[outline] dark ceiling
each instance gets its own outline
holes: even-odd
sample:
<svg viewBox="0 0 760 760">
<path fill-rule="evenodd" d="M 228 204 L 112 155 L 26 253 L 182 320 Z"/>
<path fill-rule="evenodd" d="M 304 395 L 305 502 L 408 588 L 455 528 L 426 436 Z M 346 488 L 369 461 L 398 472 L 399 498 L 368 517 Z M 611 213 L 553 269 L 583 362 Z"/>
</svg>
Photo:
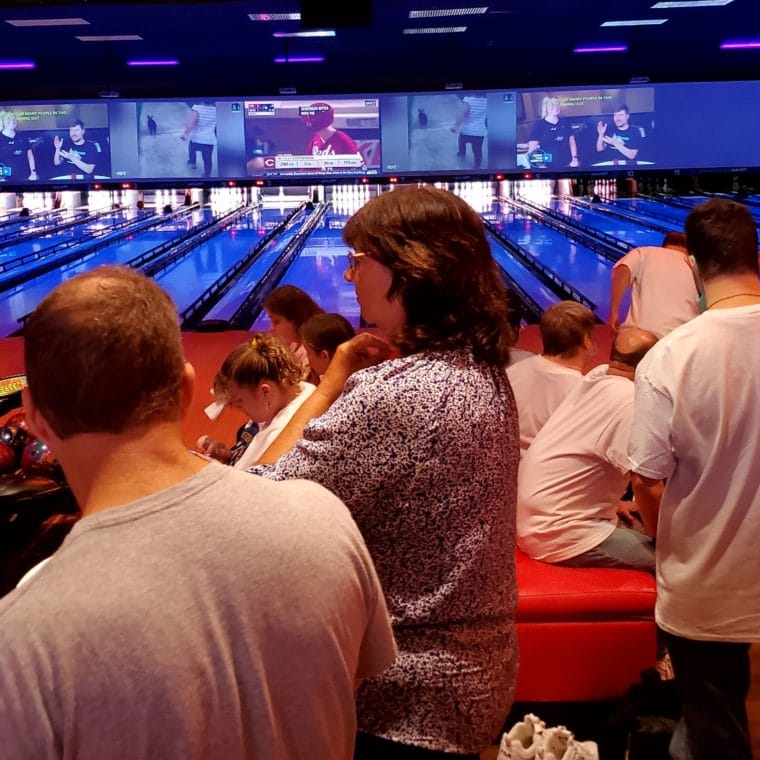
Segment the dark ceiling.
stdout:
<svg viewBox="0 0 760 760">
<path fill-rule="evenodd" d="M 436 90 L 451 82 L 461 82 L 465 89 L 626 83 L 633 77 L 647 77 L 653 82 L 748 79 L 760 79 L 760 49 L 720 50 L 720 43 L 730 40 L 760 39 L 760 0 L 735 0 L 721 7 L 653 9 L 654 0 L 513 0 L 488 4 L 485 14 L 448 18 L 410 19 L 410 11 L 468 6 L 458 0 L 347 0 L 248 2 L 90 2 L 66 3 L 25 0 L 0 3 L 0 60 L 35 61 L 33 70 L 0 70 L 0 99 L 95 98 L 103 91 L 116 91 L 123 97 L 181 97 L 274 94 L 282 87 L 296 88 L 299 94 Z M 273 32 L 297 32 L 309 23 L 336 30 L 335 38 L 274 38 Z M 32 27 L 11 25 L 7 21 L 45 18 L 82 18 L 87 25 Z M 306 20 L 253 22 L 248 14 L 302 12 Z M 604 28 L 603 21 L 667 18 L 665 23 L 653 26 Z M 627 44 L 627 52 L 573 54 L 578 45 Z M 463 33 L 403 34 L 404 28 L 466 26 Z M 139 35 L 139 41 L 83 42 L 76 35 Z M 180 65 L 160 67 L 128 67 L 128 59 L 176 59 Z M 273 63 L 274 57 L 325 56 L 323 63 Z M 336 23 L 363 24 L 336 28 Z"/>
</svg>

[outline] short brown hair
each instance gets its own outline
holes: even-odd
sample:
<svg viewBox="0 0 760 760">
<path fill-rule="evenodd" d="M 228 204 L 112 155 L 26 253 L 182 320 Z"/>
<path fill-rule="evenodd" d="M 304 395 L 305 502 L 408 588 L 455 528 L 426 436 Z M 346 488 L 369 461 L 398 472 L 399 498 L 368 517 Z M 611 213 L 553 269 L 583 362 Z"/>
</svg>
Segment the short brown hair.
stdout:
<svg viewBox="0 0 760 760">
<path fill-rule="evenodd" d="M 229 383 L 233 382 L 243 387 L 256 388 L 262 380 L 268 380 L 278 384 L 293 385 L 299 382 L 304 371 L 293 352 L 272 335 L 265 333 L 254 333 L 249 341 L 236 347 L 226 358 L 214 380 L 214 395 L 222 399 L 227 396 Z"/>
<path fill-rule="evenodd" d="M 294 285 L 285 285 L 274 289 L 263 302 L 264 308 L 268 311 L 283 317 L 293 323 L 298 331 L 305 321 L 316 314 L 323 313 L 323 309 L 304 291 Z"/>
<path fill-rule="evenodd" d="M 507 298 L 479 216 L 464 200 L 447 191 L 426 186 L 407 186 L 380 195 L 371 200 L 349 219 L 343 231 L 343 238 L 349 246 L 366 253 L 390 270 L 392 279 L 387 298 L 400 297 L 407 318 L 398 335 L 391 336 L 403 355 L 423 350 L 469 347 L 476 361 L 502 366 L 507 365 L 512 334 L 507 322 Z"/>
<path fill-rule="evenodd" d="M 596 322 L 596 318 L 592 311 L 578 302 L 567 300 L 552 305 L 544 311 L 541 317 L 539 328 L 543 344 L 543 354 L 550 356 L 560 356 L 564 358 L 570 358 L 576 355 L 582 347 L 587 336 L 592 336 Z"/>
<path fill-rule="evenodd" d="M 665 235 L 662 246 L 668 248 L 686 248 L 686 236 L 684 232 L 672 231 Z"/>
<path fill-rule="evenodd" d="M 721 274 L 758 273 L 758 236 L 756 223 L 748 209 L 740 203 L 718 198 L 714 198 L 692 209 L 687 218 L 685 224 L 688 252 L 693 255 L 703 280 Z"/>
<path fill-rule="evenodd" d="M 304 343 L 317 352 L 326 351 L 331 358 L 340 344 L 349 340 L 355 335 L 354 327 L 341 315 L 336 313 L 323 313 L 311 317 L 301 326 L 300 337 Z"/>
<path fill-rule="evenodd" d="M 119 433 L 128 428 L 158 420 L 179 419 L 180 395 L 184 371 L 183 349 L 176 308 L 171 299 L 153 280 L 125 267 L 105 266 L 77 276 L 61 284 L 40 303 L 27 322 L 25 329 L 25 364 L 30 393 L 36 405 L 57 436 L 63 439 L 82 433 Z"/>
</svg>

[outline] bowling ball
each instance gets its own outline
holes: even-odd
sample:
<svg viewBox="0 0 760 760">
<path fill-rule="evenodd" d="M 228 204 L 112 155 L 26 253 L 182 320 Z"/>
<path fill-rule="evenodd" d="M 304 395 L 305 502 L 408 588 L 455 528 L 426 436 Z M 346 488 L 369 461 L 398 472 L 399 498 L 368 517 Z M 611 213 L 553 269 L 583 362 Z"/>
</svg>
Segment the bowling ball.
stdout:
<svg viewBox="0 0 760 760">
<path fill-rule="evenodd" d="M 18 458 L 16 453 L 12 447 L 6 443 L 0 442 L 0 473 L 6 473 L 13 472 L 18 467 Z"/>
<path fill-rule="evenodd" d="M 0 429 L 0 442 L 9 446 L 15 451 L 17 456 L 20 456 L 29 440 L 29 433 L 24 428 L 6 423 Z"/>
<path fill-rule="evenodd" d="M 6 419 L 4 425 L 15 426 L 27 431 L 29 434 L 29 430 L 24 410 L 22 408 Z"/>
<path fill-rule="evenodd" d="M 45 477 L 60 483 L 64 482 L 64 478 L 62 469 L 59 463 L 45 442 L 39 439 L 33 439 L 26 446 L 23 451 L 21 458 L 21 466 L 24 472 L 28 476 L 40 476 Z"/>
</svg>

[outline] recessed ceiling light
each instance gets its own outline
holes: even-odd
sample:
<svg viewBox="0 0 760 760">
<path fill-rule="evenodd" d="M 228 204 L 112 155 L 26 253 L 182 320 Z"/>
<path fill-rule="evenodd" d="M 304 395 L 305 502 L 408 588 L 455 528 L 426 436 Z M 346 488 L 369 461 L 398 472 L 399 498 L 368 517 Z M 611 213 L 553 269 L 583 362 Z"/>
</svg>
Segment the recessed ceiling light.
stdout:
<svg viewBox="0 0 760 760">
<path fill-rule="evenodd" d="M 431 27 L 407 28 L 403 30 L 403 34 L 407 35 L 420 34 L 458 33 L 465 32 L 467 28 L 466 26 L 457 26 L 455 27 Z"/>
<path fill-rule="evenodd" d="M 294 37 L 305 38 L 335 37 L 337 33 L 333 30 L 313 30 L 309 31 L 289 32 L 277 32 L 273 33 L 273 37 L 278 38 L 296 38 Z"/>
<path fill-rule="evenodd" d="M 134 60 L 128 60 L 126 65 L 135 67 L 142 66 L 171 66 L 178 65 L 179 61 L 176 59 L 136 59 Z"/>
<path fill-rule="evenodd" d="M 27 60 L 27 61 L 0 60 L 0 70 L 8 70 L 31 69 L 37 68 L 35 62 Z"/>
<path fill-rule="evenodd" d="M 77 35 L 75 38 L 83 42 L 130 41 L 140 41 L 144 39 L 138 35 Z"/>
<path fill-rule="evenodd" d="M 660 25 L 666 23 L 668 19 L 663 18 L 661 19 L 649 19 L 627 20 L 605 21 L 599 26 L 604 27 L 626 27 L 647 26 Z"/>
<path fill-rule="evenodd" d="M 650 7 L 653 9 L 692 8 L 701 7 L 713 7 L 726 6 L 734 0 L 664 0 L 666 1 L 656 3 Z"/>
<path fill-rule="evenodd" d="M 282 57 L 274 58 L 274 63 L 280 64 L 287 63 L 317 63 L 326 61 L 324 56 L 296 56 L 294 57 Z"/>
<path fill-rule="evenodd" d="M 577 47 L 572 51 L 575 53 L 588 53 L 621 52 L 627 52 L 627 45 L 619 44 L 621 45 L 602 45 L 594 46 L 590 45 Z"/>
<path fill-rule="evenodd" d="M 16 27 L 47 27 L 66 26 L 89 25 L 89 22 L 82 18 L 49 18 L 45 19 L 14 19 L 6 20 L 6 23 Z"/>
<path fill-rule="evenodd" d="M 409 12 L 409 19 L 424 18 L 434 18 L 485 14 L 489 7 L 475 7 L 473 8 L 439 9 L 425 10 L 413 10 Z"/>
<path fill-rule="evenodd" d="M 281 21 L 291 21 L 289 20 L 297 21 L 301 19 L 301 14 L 297 12 L 291 13 L 275 13 L 260 12 L 256 13 L 251 13 L 247 16 L 253 21 L 258 22 Z"/>
<path fill-rule="evenodd" d="M 760 48 L 760 40 L 735 40 L 733 41 L 726 41 L 720 45 L 720 49 L 755 49 Z"/>
</svg>

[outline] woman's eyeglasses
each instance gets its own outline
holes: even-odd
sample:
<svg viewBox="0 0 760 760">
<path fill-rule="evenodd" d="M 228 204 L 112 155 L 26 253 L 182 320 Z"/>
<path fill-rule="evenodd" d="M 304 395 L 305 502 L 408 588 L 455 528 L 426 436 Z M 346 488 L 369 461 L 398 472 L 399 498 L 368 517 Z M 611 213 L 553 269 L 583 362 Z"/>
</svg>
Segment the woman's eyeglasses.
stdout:
<svg viewBox="0 0 760 760">
<path fill-rule="evenodd" d="M 365 252 L 353 252 L 349 251 L 347 254 L 348 262 L 348 267 L 352 275 L 357 271 L 357 259 L 358 259 L 369 254 Z"/>
</svg>

